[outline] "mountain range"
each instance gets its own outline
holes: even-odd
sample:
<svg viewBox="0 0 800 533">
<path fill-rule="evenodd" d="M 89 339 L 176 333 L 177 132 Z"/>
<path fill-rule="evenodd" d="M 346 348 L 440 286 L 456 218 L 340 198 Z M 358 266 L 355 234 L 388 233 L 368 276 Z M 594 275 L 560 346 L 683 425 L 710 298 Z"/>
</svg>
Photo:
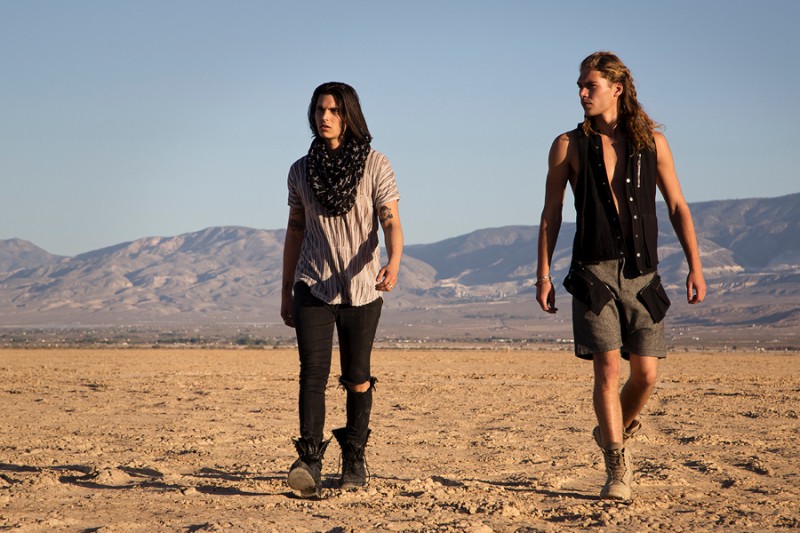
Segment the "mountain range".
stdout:
<svg viewBox="0 0 800 533">
<path fill-rule="evenodd" d="M 259 325 L 284 335 L 292 333 L 281 326 L 278 316 L 284 230 L 263 230 L 240 227 L 214 227 L 173 237 L 148 237 L 69 257 L 53 255 L 26 240 L 0 240 L 0 324 L 7 328 L 74 327 L 158 325 Z M 552 266 L 561 308 L 557 320 L 541 312 L 534 300 L 537 226 L 514 226 L 484 229 L 434 243 L 406 245 L 398 288 L 386 297 L 384 335 L 399 339 L 477 336 L 517 338 L 562 333 L 569 336 L 569 300 L 560 284 L 569 266 L 574 223 L 563 223 Z M 669 323 L 674 332 L 700 328 L 708 335 L 742 337 L 744 328 L 751 338 L 797 340 L 800 323 L 800 193 L 781 197 L 703 202 L 691 204 L 709 291 L 707 301 L 697 306 L 684 305 L 684 281 L 687 271 L 684 255 L 670 226 L 664 204 L 660 204 L 659 268 L 673 303 Z"/>
</svg>

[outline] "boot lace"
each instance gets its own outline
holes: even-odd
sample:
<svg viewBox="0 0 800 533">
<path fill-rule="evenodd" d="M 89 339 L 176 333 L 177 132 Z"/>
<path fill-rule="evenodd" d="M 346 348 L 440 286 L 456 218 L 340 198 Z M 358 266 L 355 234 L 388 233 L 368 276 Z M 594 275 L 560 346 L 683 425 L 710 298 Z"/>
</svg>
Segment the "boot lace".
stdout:
<svg viewBox="0 0 800 533">
<path fill-rule="evenodd" d="M 340 453 L 339 456 L 339 465 L 338 470 L 340 478 L 346 474 L 352 474 L 356 473 L 356 461 L 344 460 L 344 454 Z M 366 477 L 365 487 L 369 486 L 371 479 L 371 474 L 366 456 L 365 454 L 362 458 L 364 465 Z"/>
<path fill-rule="evenodd" d="M 624 450 L 606 450 L 604 455 L 606 459 L 606 469 L 614 481 L 623 482 L 626 472 L 626 466 L 624 458 Z"/>
</svg>

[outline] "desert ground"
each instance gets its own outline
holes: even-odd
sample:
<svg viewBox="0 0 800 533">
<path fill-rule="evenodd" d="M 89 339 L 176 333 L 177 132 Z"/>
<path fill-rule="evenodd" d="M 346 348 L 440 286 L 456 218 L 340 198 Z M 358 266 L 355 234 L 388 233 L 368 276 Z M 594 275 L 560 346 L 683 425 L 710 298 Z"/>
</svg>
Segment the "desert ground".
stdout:
<svg viewBox="0 0 800 533">
<path fill-rule="evenodd" d="M 631 445 L 635 468 L 633 501 L 625 504 L 597 500 L 604 476 L 601 456 L 592 439 L 591 368 L 566 351 L 436 349 L 376 349 L 373 372 L 377 378 L 372 437 L 367 454 L 372 477 L 367 489 L 341 493 L 335 486 L 339 449 L 333 442 L 326 455 L 323 498 L 315 501 L 296 498 L 284 482 L 295 453 L 289 437 L 296 435 L 297 360 L 293 349 L 234 350 L 164 349 L 14 350 L 0 349 L 0 530 L 27 531 L 472 531 L 647 530 L 689 531 L 708 530 L 751 531 L 800 527 L 800 353 L 674 352 L 662 363 L 659 388 L 641 417 L 645 429 Z M 327 432 L 343 423 L 344 392 L 334 386 L 339 367 L 335 363 L 328 392 Z"/>
</svg>

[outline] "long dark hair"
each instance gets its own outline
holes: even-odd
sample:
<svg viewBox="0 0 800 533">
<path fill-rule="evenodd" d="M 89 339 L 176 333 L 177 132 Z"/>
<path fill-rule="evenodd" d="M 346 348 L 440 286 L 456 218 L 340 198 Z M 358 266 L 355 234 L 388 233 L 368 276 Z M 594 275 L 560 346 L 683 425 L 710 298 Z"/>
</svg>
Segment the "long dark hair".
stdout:
<svg viewBox="0 0 800 533">
<path fill-rule="evenodd" d="M 372 138 L 362 111 L 358 96 L 354 88 L 347 84 L 340 82 L 327 82 L 317 87 L 312 96 L 308 111 L 309 126 L 314 136 L 318 137 L 315 116 L 316 108 L 318 100 L 321 95 L 331 95 L 335 101 L 343 122 L 344 140 L 352 139 L 360 143 L 370 143 Z"/>
<path fill-rule="evenodd" d="M 630 71 L 620 59 L 614 53 L 601 51 L 591 54 L 581 62 L 580 70 L 596 70 L 611 83 L 620 83 L 624 89 L 618 101 L 618 112 L 619 122 L 624 128 L 636 150 L 655 149 L 653 130 L 661 127 L 650 118 L 638 101 L 633 77 Z M 592 121 L 587 117 L 584 121 L 582 127 L 587 135 L 594 132 Z"/>
</svg>

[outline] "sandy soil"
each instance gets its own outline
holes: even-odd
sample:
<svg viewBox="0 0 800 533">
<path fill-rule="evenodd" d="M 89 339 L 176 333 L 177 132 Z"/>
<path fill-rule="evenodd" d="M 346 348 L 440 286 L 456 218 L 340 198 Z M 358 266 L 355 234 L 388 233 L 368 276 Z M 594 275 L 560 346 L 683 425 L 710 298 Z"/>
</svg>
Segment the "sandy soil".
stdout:
<svg viewBox="0 0 800 533">
<path fill-rule="evenodd" d="M 741 531 L 800 526 L 800 403 L 800 354 L 675 353 L 662 364 L 660 386 L 643 415 L 644 431 L 633 445 L 636 470 L 632 503 L 603 503 L 596 498 L 604 477 L 600 453 L 592 441 L 591 368 L 566 352 L 441 350 L 435 351 L 377 350 L 373 372 L 379 379 L 368 458 L 373 480 L 367 489 L 343 493 L 334 488 L 339 449 L 332 444 L 325 461 L 325 498 L 315 501 L 296 499 L 284 483 L 287 470 L 294 458 L 290 438 L 296 431 L 296 355 L 291 350 L 127 350 L 0 350 L 0 530 L 41 531 L 374 531 L 547 531 L 603 528 L 636 531 L 660 528 L 671 531 L 722 530 Z M 344 392 L 330 386 L 328 431 L 343 422 Z"/>
</svg>

